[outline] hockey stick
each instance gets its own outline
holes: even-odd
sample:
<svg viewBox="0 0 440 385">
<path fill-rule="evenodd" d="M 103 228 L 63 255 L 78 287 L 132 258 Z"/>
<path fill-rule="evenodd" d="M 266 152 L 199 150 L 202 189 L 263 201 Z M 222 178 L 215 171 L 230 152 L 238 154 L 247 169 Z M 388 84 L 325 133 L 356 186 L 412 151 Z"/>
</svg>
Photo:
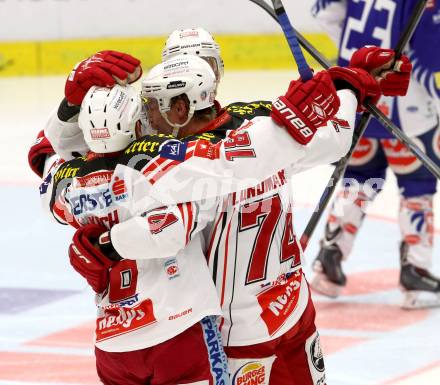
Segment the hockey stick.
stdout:
<svg viewBox="0 0 440 385">
<path fill-rule="evenodd" d="M 362 114 L 353 134 L 353 143 L 348 153 L 337 164 L 322 195 L 318 204 L 310 218 L 300 239 L 301 246 L 305 250 L 313 234 L 320 219 L 329 203 L 339 181 L 343 176 L 348 165 L 349 160 L 357 144 L 364 133 L 372 116 L 374 111 L 379 111 L 374 105 L 370 104 L 368 111 Z M 408 43 L 418 24 L 426 6 L 427 0 L 421 0 L 416 4 L 411 17 L 395 48 L 395 58 L 400 57 L 404 48 Z M 412 140 L 402 140 L 407 146 L 411 148 L 413 153 L 421 151 Z M 379 114 L 374 116 L 387 128 Z M 438 174 L 435 169 L 430 171 L 438 178 Z M 423 153 L 433 165 L 437 168 L 435 164 Z M 391 132 L 400 139 L 402 139 L 393 131 Z M 396 132 L 404 134 L 400 129 Z"/>
<path fill-rule="evenodd" d="M 384 127 L 388 132 L 400 140 L 423 164 L 437 179 L 440 179 L 440 169 L 416 144 L 398 127 L 375 106 L 370 103 L 365 103 L 364 106 Z M 327 70 L 331 65 L 300 33 L 292 27 L 295 34 L 300 45 L 304 47 L 309 54 Z M 275 11 L 263 0 L 249 0 L 264 9 L 268 14 L 278 22 L 279 22 Z M 416 5 L 419 6 L 420 2 Z M 424 1 L 426 4 L 427 0 Z"/>
<path fill-rule="evenodd" d="M 313 72 L 309 66 L 306 61 L 303 53 L 298 43 L 298 40 L 295 31 L 292 26 L 282 3 L 281 0 L 272 0 L 273 5 L 277 19 L 283 31 L 295 60 L 297 64 L 301 79 L 304 82 L 311 79 L 313 76 Z"/>
<path fill-rule="evenodd" d="M 398 139 L 413 153 L 416 158 L 420 160 L 427 169 L 438 179 L 440 179 L 440 169 L 406 134 L 389 119 L 373 104 L 367 102 L 363 106 L 370 112 L 374 118 L 376 118 L 389 133 Z M 295 34 L 299 44 L 324 68 L 328 69 L 331 65 L 297 30 L 290 26 L 292 30 Z M 276 12 L 263 0 L 250 0 L 250 1 L 266 11 L 273 19 L 279 23 Z M 426 4 L 428 0 L 421 0 L 414 9 L 419 9 L 419 7 L 422 2 Z M 423 6 L 420 11 L 423 12 Z M 279 0 L 271 0 L 275 2 Z M 409 39 L 405 39 L 407 43 Z"/>
<path fill-rule="evenodd" d="M 388 131 L 399 138 L 430 171 L 438 178 L 440 178 L 440 170 L 407 136 L 373 105 L 369 104 L 367 106 L 369 113 L 364 113 L 358 123 L 353 135 L 353 144 L 348 154 L 338 162 L 317 206 L 312 215 L 301 238 L 301 243 L 304 249 L 307 245 L 309 240 L 315 229 L 317 224 L 329 202 L 338 182 L 342 177 L 345 171 L 349 159 L 356 145 L 363 134 L 371 118 L 371 115 L 375 116 Z M 421 0 L 416 6 L 413 15 L 396 48 L 396 52 L 400 54 L 412 35 L 413 32 L 418 23 L 427 0 Z M 301 34 L 295 31 L 299 43 L 326 69 L 331 66 L 307 41 Z M 250 0 L 262 8 L 273 18 L 278 21 L 275 12 L 268 4 L 261 0 Z"/>
</svg>

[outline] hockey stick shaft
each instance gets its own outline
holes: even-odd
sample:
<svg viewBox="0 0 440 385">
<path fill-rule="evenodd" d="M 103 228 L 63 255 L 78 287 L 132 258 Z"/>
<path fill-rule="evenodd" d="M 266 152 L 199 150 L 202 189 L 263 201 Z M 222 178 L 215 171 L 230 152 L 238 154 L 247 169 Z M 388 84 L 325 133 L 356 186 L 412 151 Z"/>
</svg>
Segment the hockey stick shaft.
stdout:
<svg viewBox="0 0 440 385">
<path fill-rule="evenodd" d="M 410 150 L 425 166 L 435 177 L 440 179 L 440 168 L 427 156 L 417 146 L 408 136 L 378 109 L 370 103 L 366 103 L 365 106 L 368 112 L 369 112 L 383 125 L 385 129 L 404 143 Z M 299 43 L 323 68 L 328 69 L 331 65 L 299 32 L 292 27 Z M 249 0 L 263 9 L 276 21 L 279 22 L 279 21 L 275 12 L 264 0 Z M 409 39 L 402 40 L 402 42 L 407 42 L 402 47 L 396 46 L 396 51 L 401 51 L 408 41 Z M 422 0 L 425 4 L 428 0 Z M 425 8 L 421 8 L 422 13 Z M 417 7 L 421 4 L 418 2 Z"/>
<path fill-rule="evenodd" d="M 427 162 L 424 162 L 425 166 L 439 179 L 440 175 L 437 170 L 439 168 L 416 146 L 412 140 L 404 138 L 405 134 L 399 129 L 390 131 L 378 112 L 380 112 L 376 106 L 370 104 L 369 111 L 363 113 L 355 129 L 353 136 L 353 142 L 348 154 L 339 161 L 336 166 L 329 181 L 322 194 L 319 202 L 307 224 L 305 229 L 300 239 L 300 243 L 305 250 L 322 216 L 332 197 L 338 183 L 342 178 L 348 165 L 349 160 L 357 144 L 364 133 L 373 114 L 382 124 L 387 130 L 397 137 L 410 148 L 413 153 L 420 153 L 421 157 L 427 158 Z M 396 57 L 400 57 L 404 48 L 408 43 L 418 24 L 425 8 L 427 0 L 420 0 L 415 7 L 412 15 L 395 48 Z"/>
<path fill-rule="evenodd" d="M 301 78 L 304 82 L 311 79 L 313 77 L 313 73 L 311 69 L 307 63 L 298 41 L 295 30 L 294 30 L 285 10 L 281 0 L 272 0 L 273 7 L 279 23 L 283 31 L 295 60 L 296 61 Z"/>
</svg>

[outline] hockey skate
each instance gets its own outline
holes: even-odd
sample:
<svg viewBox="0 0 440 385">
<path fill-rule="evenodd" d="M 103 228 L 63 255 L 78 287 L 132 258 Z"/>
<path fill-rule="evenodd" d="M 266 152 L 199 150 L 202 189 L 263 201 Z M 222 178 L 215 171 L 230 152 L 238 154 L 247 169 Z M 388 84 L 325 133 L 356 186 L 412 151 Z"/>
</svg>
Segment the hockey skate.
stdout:
<svg viewBox="0 0 440 385">
<path fill-rule="evenodd" d="M 316 274 L 311 281 L 311 287 L 316 291 L 326 296 L 334 298 L 338 297 L 342 288 L 346 283 L 346 277 L 342 269 L 341 260 L 342 262 L 342 253 L 339 247 L 335 244 L 326 245 L 324 240 L 321 243 L 321 248 L 318 255 L 314 261 L 312 267 Z"/>
<path fill-rule="evenodd" d="M 408 246 L 403 241 L 400 248 L 401 268 L 399 280 L 404 296 L 402 308 L 407 309 L 416 309 L 440 306 L 440 279 L 431 274 L 428 270 L 417 267 L 408 262 L 407 255 Z"/>
</svg>

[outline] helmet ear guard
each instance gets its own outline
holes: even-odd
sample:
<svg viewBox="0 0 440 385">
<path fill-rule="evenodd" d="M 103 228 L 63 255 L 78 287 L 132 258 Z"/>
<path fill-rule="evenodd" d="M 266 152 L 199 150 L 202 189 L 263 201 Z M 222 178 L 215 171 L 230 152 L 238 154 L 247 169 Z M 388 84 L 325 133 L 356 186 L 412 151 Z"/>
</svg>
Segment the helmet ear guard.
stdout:
<svg viewBox="0 0 440 385">
<path fill-rule="evenodd" d="M 145 79 L 142 82 L 142 97 L 147 99 L 152 98 L 157 101 L 159 110 L 161 114 L 170 126 L 178 129 L 188 124 L 192 117 L 195 111 L 201 110 L 210 107 L 214 104 L 216 85 L 216 77 L 210 65 L 204 60 L 196 56 L 190 55 L 178 55 L 152 68 Z M 167 112 L 170 111 L 172 99 L 183 94 L 187 95 L 189 102 L 189 109 L 188 116 L 185 122 L 181 124 L 170 121 Z"/>
<path fill-rule="evenodd" d="M 167 40 L 164 48 L 162 52 L 162 57 L 163 61 L 168 60 L 178 55 L 192 55 L 204 58 L 213 58 L 216 64 L 214 67 L 211 62 L 210 64 L 213 68 L 214 74 L 215 72 L 218 81 L 224 75 L 224 64 L 222 59 L 219 45 L 215 41 L 211 34 L 203 28 L 190 28 L 190 29 L 174 30 L 170 35 Z"/>
<path fill-rule="evenodd" d="M 82 102 L 78 120 L 78 124 L 82 131 L 87 144 L 92 151 L 98 153 L 107 153 L 121 151 L 136 139 L 136 124 L 139 119 L 141 110 L 141 103 L 139 95 L 136 89 L 132 86 L 124 86 L 116 85 L 112 88 L 94 86 L 88 91 Z"/>
</svg>

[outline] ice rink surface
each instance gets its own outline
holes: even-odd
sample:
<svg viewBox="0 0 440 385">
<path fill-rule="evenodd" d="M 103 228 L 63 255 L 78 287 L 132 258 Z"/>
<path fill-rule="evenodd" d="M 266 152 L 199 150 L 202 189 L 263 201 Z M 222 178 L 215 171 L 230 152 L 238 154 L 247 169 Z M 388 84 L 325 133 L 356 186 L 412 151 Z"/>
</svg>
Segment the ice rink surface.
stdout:
<svg viewBox="0 0 440 385">
<path fill-rule="evenodd" d="M 63 91 L 64 77 L 0 79 L 0 130 L 2 137 L 0 144 L 0 191 L 1 215 L 0 248 L 2 252 L 2 267 L 0 271 L 0 385 L 82 385 L 99 384 L 95 372 L 93 351 L 94 305 L 92 292 L 69 265 L 66 249 L 73 231 L 54 222 L 40 210 L 37 177 L 27 168 L 27 151 L 51 110 L 57 106 Z M 399 233 L 396 221 L 398 196 L 393 175 L 389 175 L 384 190 L 370 209 L 350 259 L 344 264 L 348 276 L 348 284 L 340 298 L 334 301 L 314 294 L 317 311 L 317 323 L 322 339 L 329 385 L 440 385 L 440 309 L 410 311 L 400 310 L 402 295 L 398 288 L 398 251 Z M 232 101 L 249 101 L 259 99 L 271 99 L 284 92 L 293 72 L 229 72 L 220 88 L 219 99 L 223 104 Z M 329 165 L 298 175 L 292 182 L 296 199 L 295 224 L 297 231 L 301 232 L 331 172 Z M 306 253 L 308 277 L 310 277 L 310 263 L 316 255 L 322 222 Z M 440 249 L 436 247 L 434 259 L 434 272 L 440 274 Z M 440 215 L 436 216 L 436 229 L 440 228 Z M 273 149 L 275 155 L 280 149 Z"/>
</svg>

